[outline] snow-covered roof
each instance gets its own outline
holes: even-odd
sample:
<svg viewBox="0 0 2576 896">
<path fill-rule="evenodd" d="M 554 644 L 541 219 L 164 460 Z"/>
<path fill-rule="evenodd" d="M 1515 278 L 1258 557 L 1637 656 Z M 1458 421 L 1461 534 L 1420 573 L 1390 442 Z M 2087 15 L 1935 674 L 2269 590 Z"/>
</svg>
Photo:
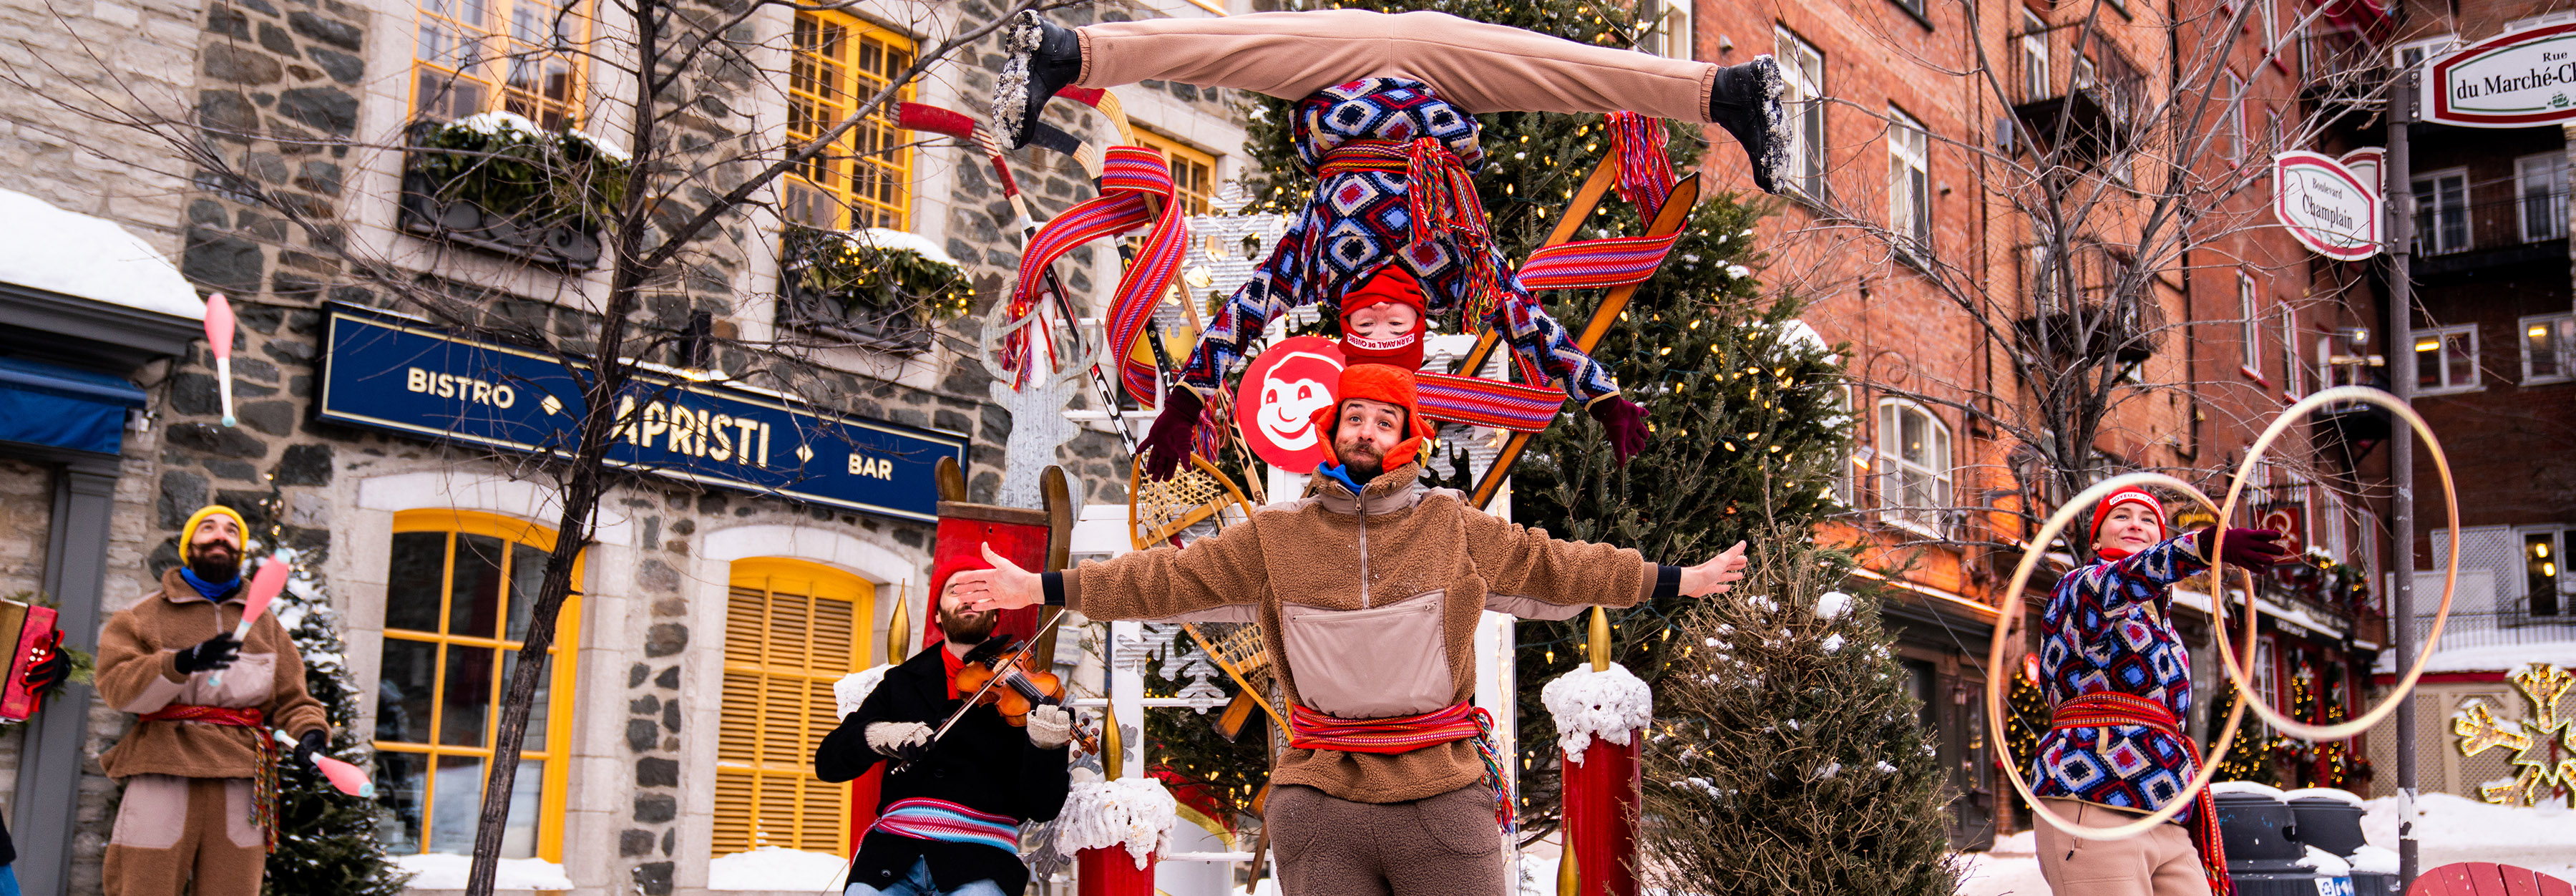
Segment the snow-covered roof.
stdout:
<svg viewBox="0 0 2576 896">
<path fill-rule="evenodd" d="M 2426 663 L 2425 671 L 2429 673 L 2460 672 L 2504 672 L 2526 664 L 2540 664 L 2576 668 L 2576 640 L 2560 640 L 2437 649 Z M 2373 671 L 2377 674 L 2392 674 L 2404 671 L 2395 667 L 2395 650 L 2387 650 L 2378 655 Z"/>
<path fill-rule="evenodd" d="M 204 319 L 204 303 L 177 268 L 138 236 L 112 221 L 60 208 L 28 194 L 0 189 L 0 281 L 194 320 Z"/>
</svg>

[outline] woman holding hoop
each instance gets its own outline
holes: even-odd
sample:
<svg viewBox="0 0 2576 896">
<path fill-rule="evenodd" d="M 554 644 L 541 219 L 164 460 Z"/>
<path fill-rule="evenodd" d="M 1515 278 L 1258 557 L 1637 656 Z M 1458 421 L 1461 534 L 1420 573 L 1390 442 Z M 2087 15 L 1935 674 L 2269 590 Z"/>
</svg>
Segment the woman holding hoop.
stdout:
<svg viewBox="0 0 2576 896">
<path fill-rule="evenodd" d="M 2201 762 L 2197 745 L 2182 728 L 2192 697 L 2188 654 L 2170 619 L 2172 583 L 2210 568 L 2206 558 L 2216 531 L 2205 529 L 2167 539 L 2161 503 L 2152 493 L 2135 487 L 2113 492 L 2094 509 L 2089 533 L 2097 561 L 2061 578 L 2042 614 L 2040 669 L 2053 716 L 2031 768 L 2034 794 L 2052 810 L 2075 824 L 2097 826 L 2125 824 L 2182 798 L 2198 802 L 2171 825 L 2120 841 L 2086 841 L 2046 823 L 2038 826 L 2036 844 L 2044 878 L 2055 893 L 2089 896 L 2233 896 L 2208 791 L 2182 792 Z M 2223 540 L 2224 564 L 2258 573 L 2288 558 L 2274 530 L 2230 529 Z"/>
</svg>

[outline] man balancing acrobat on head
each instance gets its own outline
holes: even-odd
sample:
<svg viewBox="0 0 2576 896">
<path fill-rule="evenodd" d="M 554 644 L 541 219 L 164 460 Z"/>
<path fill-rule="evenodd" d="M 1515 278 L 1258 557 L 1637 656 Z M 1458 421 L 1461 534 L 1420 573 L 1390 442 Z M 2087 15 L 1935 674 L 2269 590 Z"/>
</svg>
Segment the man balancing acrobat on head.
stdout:
<svg viewBox="0 0 2576 896">
<path fill-rule="evenodd" d="M 995 113 L 1002 135 L 1016 148 L 1025 144 L 1044 103 L 1065 87 L 1106 88 L 1153 79 L 1258 92 L 1297 103 L 1290 124 L 1298 164 L 1318 178 L 1313 196 L 1244 285 L 1220 308 L 1164 396 L 1142 458 L 1147 475 L 1167 479 L 1194 442 L 1204 444 L 1222 424 L 1205 416 L 1207 400 L 1236 362 L 1251 352 L 1268 322 L 1299 305 L 1341 306 L 1349 294 L 1373 287 L 1415 290 L 1427 314 L 1457 314 L 1465 328 L 1494 330 L 1517 356 L 1530 384 L 1554 384 L 1601 423 L 1619 461 L 1641 450 L 1647 439 L 1646 409 L 1620 395 L 1620 386 L 1536 300 L 1494 242 L 1470 179 L 1483 163 L 1475 115 L 1488 112 L 1623 113 L 1722 125 L 1746 151 L 1757 187 L 1773 193 L 1785 175 L 1788 149 L 1779 67 L 1769 55 L 1732 67 L 1602 47 L 1435 12 L 1384 13 L 1337 9 L 1106 23 L 1068 30 L 1026 10 L 1009 28 L 1004 42 L 1012 54 L 996 80 Z M 1659 140 L 1622 141 L 1619 134 L 1654 132 L 1660 123 L 1622 117 L 1609 140 L 1662 163 Z"/>
<path fill-rule="evenodd" d="M 1484 711 L 1468 705 L 1475 683 L 1471 644 L 1479 612 L 1490 609 L 1530 618 L 1564 619 L 1591 605 L 1626 607 L 1655 596 L 1720 594 L 1743 575 L 1742 543 L 1696 567 L 1657 566 L 1630 549 L 1560 540 L 1470 508 L 1458 492 L 1421 486 L 1422 445 L 1430 428 L 1417 412 L 1411 371 L 1363 363 L 1342 372 L 1337 403 L 1315 415 L 1336 463 L 1320 465 L 1304 498 L 1257 508 L 1248 521 L 1180 549 L 1160 547 L 1058 573 L 1032 574 L 986 550 L 992 569 L 958 573 L 953 590 L 970 610 L 1060 604 L 1100 621 L 1234 612 L 1259 621 L 1289 707 L 1290 748 L 1275 764 L 1266 816 L 1274 827 L 1282 886 L 1289 896 L 1364 894 L 1498 894 L 1504 891 L 1505 855 L 1498 814 L 1508 809 Z"/>
</svg>

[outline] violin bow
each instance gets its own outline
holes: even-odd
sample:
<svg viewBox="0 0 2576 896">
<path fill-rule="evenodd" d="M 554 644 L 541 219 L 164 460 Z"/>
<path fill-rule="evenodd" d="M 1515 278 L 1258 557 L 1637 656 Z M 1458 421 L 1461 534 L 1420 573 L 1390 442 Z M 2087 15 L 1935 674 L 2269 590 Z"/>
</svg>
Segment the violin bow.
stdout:
<svg viewBox="0 0 2576 896">
<path fill-rule="evenodd" d="M 940 741 L 956 723 L 1006 676 L 997 673 L 973 694 L 936 729 L 922 747 L 925 752 Z M 1059 624 L 1068 608 L 1058 607 L 1053 615 L 1002 664 L 1006 666 L 1018 664 L 1035 646 L 1042 635 Z M 889 773 L 903 770 L 915 760 L 917 756 L 898 763 Z"/>
</svg>

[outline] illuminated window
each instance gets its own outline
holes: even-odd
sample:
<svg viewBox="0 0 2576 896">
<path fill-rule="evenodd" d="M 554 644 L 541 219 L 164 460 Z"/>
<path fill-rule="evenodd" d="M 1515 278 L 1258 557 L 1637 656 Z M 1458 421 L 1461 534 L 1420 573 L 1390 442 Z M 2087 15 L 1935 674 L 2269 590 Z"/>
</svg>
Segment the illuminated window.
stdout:
<svg viewBox="0 0 2576 896">
<path fill-rule="evenodd" d="M 2519 322 L 2521 338 L 2523 373 L 2522 382 L 2527 385 L 2565 381 L 2576 378 L 2576 315 L 2557 314 L 2522 318 Z"/>
<path fill-rule="evenodd" d="M 713 852 L 718 856 L 770 846 L 842 855 L 848 822 L 848 787 L 816 779 L 811 762 L 817 743 L 840 723 L 833 683 L 869 665 L 867 637 L 873 617 L 873 585 L 855 576 L 811 563 L 756 558 L 732 563 L 715 786 Z"/>
<path fill-rule="evenodd" d="M 558 5 L 537 0 L 418 0 L 412 111 L 418 119 L 449 121 L 488 111 L 505 111 L 525 116 L 547 130 L 578 126 L 590 24 L 586 3 Z"/>
<path fill-rule="evenodd" d="M 2524 532 L 2524 561 L 2526 565 L 2526 586 L 2523 610 L 2527 617 L 2557 617 L 2569 614 L 2570 592 L 2576 592 L 2564 568 L 2566 550 L 2576 538 L 2570 538 L 2571 530 L 2552 528 Z"/>
<path fill-rule="evenodd" d="M 2478 388 L 2476 331 L 2474 325 L 2416 330 L 2414 350 L 2416 361 L 2417 388 L 2419 393 L 2468 391 Z"/>
<path fill-rule="evenodd" d="M 382 660 L 375 719 L 376 785 L 387 812 L 378 825 L 379 838 L 393 854 L 471 853 L 499 714 L 500 694 L 516 664 L 554 532 L 497 516 L 442 510 L 402 512 L 395 517 L 386 583 Z M 580 614 L 577 591 L 560 609 L 551 660 L 539 686 L 522 745 L 502 847 L 503 857 L 559 860 Z M 582 581 L 577 562 L 572 581 Z"/>
<path fill-rule="evenodd" d="M 783 182 L 784 216 L 792 222 L 836 230 L 879 227 L 908 229 L 912 153 L 908 133 L 894 126 L 895 102 L 912 100 L 913 87 L 906 83 L 889 102 L 832 141 L 829 148 L 793 170 Z M 798 12 L 793 25 L 787 129 L 791 144 L 800 146 L 827 133 L 913 65 L 914 44 L 899 35 L 838 12 Z"/>
<path fill-rule="evenodd" d="M 1151 133 L 1139 130 L 1136 135 L 1140 145 L 1161 151 L 1169 163 L 1176 190 L 1187 215 L 1202 215 L 1211 214 L 1211 201 L 1216 188 L 1216 161 L 1214 156 Z"/>
</svg>

